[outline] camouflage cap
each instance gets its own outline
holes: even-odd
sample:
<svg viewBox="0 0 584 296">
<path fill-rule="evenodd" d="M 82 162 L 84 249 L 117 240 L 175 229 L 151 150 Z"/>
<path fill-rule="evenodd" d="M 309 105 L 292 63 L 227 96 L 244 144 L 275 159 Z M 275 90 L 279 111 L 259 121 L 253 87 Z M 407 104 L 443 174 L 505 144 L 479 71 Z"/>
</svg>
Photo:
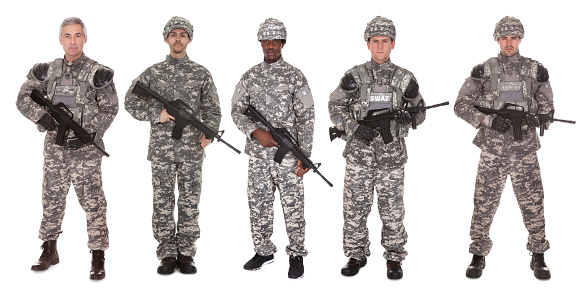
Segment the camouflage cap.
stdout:
<svg viewBox="0 0 584 296">
<path fill-rule="evenodd" d="M 384 17 L 378 16 L 372 20 L 368 23 L 364 33 L 364 37 L 365 41 L 369 41 L 370 38 L 374 36 L 385 36 L 390 38 L 395 41 L 396 34 L 396 30 L 394 25 L 392 21 Z"/>
<path fill-rule="evenodd" d="M 187 33 L 191 41 L 193 37 L 193 27 L 191 23 L 186 19 L 181 17 L 175 16 L 174 15 L 166 24 L 163 33 L 164 38 L 166 39 L 171 31 L 178 28 L 179 29 L 184 29 Z"/>
<path fill-rule="evenodd" d="M 493 35 L 496 42 L 500 37 L 511 35 L 516 35 L 523 39 L 524 35 L 524 29 L 519 19 L 513 17 L 507 16 L 502 19 L 496 24 L 494 33 Z"/>
<path fill-rule="evenodd" d="M 265 40 L 286 39 L 287 37 L 286 29 L 283 23 L 278 20 L 273 18 L 269 18 L 264 21 L 260 26 L 257 35 L 258 40 Z"/>
</svg>

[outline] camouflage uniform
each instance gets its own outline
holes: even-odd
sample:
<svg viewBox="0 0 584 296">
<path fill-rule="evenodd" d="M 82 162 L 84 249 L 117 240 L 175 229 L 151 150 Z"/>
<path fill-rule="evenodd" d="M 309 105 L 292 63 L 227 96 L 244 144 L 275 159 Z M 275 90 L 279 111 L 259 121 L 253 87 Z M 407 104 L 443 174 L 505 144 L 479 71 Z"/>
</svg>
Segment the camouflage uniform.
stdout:
<svg viewBox="0 0 584 296">
<path fill-rule="evenodd" d="M 504 133 L 500 133 L 489 127 L 493 116 L 487 116 L 473 107 L 477 105 L 497 109 L 507 102 L 522 104 L 532 113 L 547 113 L 553 110 L 553 95 L 549 81 L 538 81 L 536 76 L 541 66 L 538 62 L 522 56 L 518 53 L 509 57 L 500 54 L 484 63 L 484 76 L 474 75 L 467 78 L 459 92 L 454 109 L 457 116 L 479 129 L 473 143 L 481 149 L 481 155 L 479 163 L 475 188 L 474 205 L 470 234 L 472 241 L 469 251 L 475 255 L 486 256 L 492 247 L 489 231 L 508 175 L 511 177 L 512 185 L 522 213 L 525 226 L 529 233 L 527 249 L 534 253 L 542 253 L 549 248 L 549 243 L 546 239 L 543 205 L 544 197 L 540 170 L 536 152 L 541 146 L 535 129 L 524 124 L 521 129 L 524 140 L 514 140 L 512 128 Z M 513 90 L 513 84 L 505 84 L 506 82 L 518 83 L 523 86 Z M 497 80 L 501 86 L 497 86 Z"/>
<path fill-rule="evenodd" d="M 248 105 L 252 105 L 275 127 L 286 128 L 297 140 L 302 151 L 309 157 L 311 152 L 314 127 L 314 103 L 307 81 L 302 72 L 281 59 L 271 64 L 263 62 L 253 67 L 244 74 L 236 87 L 233 97 L 231 114 L 235 124 L 247 137 L 245 153 L 250 155 L 248 173 L 248 196 L 252 237 L 256 253 L 262 256 L 269 256 L 278 250 L 270 239 L 273 229 L 273 203 L 275 190 L 279 189 L 289 241 L 286 251 L 289 256 L 306 256 L 308 252 L 304 249 L 305 231 L 304 208 L 304 188 L 302 178 L 295 174 L 298 160 L 289 152 L 280 164 L 273 161 L 277 147 L 264 148 L 251 134 L 257 128 L 268 129 L 264 126 L 253 122 L 243 113 Z"/>
<path fill-rule="evenodd" d="M 150 141 L 147 159 L 151 161 L 153 190 L 153 211 L 152 224 L 154 236 L 159 243 L 157 250 L 158 259 L 169 257 L 177 257 L 177 251 L 186 256 L 194 256 L 196 252 L 195 242 L 199 237 L 198 210 L 201 188 L 201 173 L 204 150 L 199 142 L 204 133 L 189 125 L 185 127 L 180 140 L 171 138 L 174 122 L 159 123 L 163 105 L 153 99 L 145 99 L 132 93 L 135 83 L 140 81 L 170 101 L 181 100 L 191 108 L 195 117 L 211 128 L 217 130 L 219 126 L 221 117 L 218 95 L 210 72 L 204 67 L 190 60 L 188 56 L 178 59 L 169 55 L 164 62 L 157 63 L 144 71 L 131 85 L 126 95 L 125 108 L 135 118 L 142 121 L 150 121 L 151 125 Z M 174 197 L 175 178 L 178 179 L 178 220 L 176 228 L 174 218 L 175 196 Z"/>
<path fill-rule="evenodd" d="M 72 182 L 80 204 L 86 213 L 88 236 L 88 247 L 92 250 L 106 250 L 109 245 L 108 230 L 106 220 L 107 204 L 102 187 L 101 166 L 102 153 L 92 145 L 85 145 L 77 150 L 67 150 L 67 141 L 64 146 L 56 145 L 56 131 L 47 131 L 44 144 L 43 217 L 38 237 L 44 241 L 56 240 L 62 231 L 61 227 L 64 214 L 67 194 Z M 94 81 L 94 74 L 100 69 L 110 71 L 112 70 L 83 55 L 71 64 L 61 58 L 49 63 L 46 74 L 37 71 L 42 64 L 35 65 L 28 75 L 27 80 L 21 87 L 16 104 L 20 112 L 31 121 L 36 123 L 47 112 L 30 98 L 30 94 L 33 89 L 46 91 L 49 99 L 54 103 L 61 102 L 65 103 L 73 113 L 75 121 L 88 131 L 96 133 L 95 143 L 104 148 L 102 137 L 118 112 L 118 99 L 112 80 L 106 85 L 97 86 Z M 41 125 L 36 124 L 40 132 L 46 131 Z M 67 138 L 73 137 L 73 132 L 69 131 Z"/>
<path fill-rule="evenodd" d="M 381 243 L 385 249 L 384 257 L 388 260 L 402 262 L 407 254 L 404 246 L 408 240 L 403 221 L 405 212 L 403 198 L 404 166 L 407 161 L 407 154 L 405 140 L 409 126 L 399 126 L 392 120 L 390 128 L 394 140 L 386 144 L 379 135 L 368 146 L 364 141 L 354 137 L 354 133 L 359 124 L 359 111 L 353 111 L 365 106 L 364 112 L 381 108 L 400 109 L 405 101 L 410 107 L 424 100 L 419 92 L 415 98 L 407 98 L 402 95 L 411 81 L 416 81 L 412 73 L 394 64 L 389 60 L 381 65 L 372 60 L 354 67 L 345 73 L 353 76 L 358 86 L 356 90 L 345 90 L 340 86 L 330 95 L 329 108 L 330 117 L 336 128 L 345 131 L 347 143 L 343 155 L 346 159 L 346 169 L 344 182 L 343 201 L 344 224 L 343 229 L 343 246 L 345 256 L 358 259 L 363 259 L 370 255 L 368 235 L 367 221 L 373 202 L 373 190 L 377 190 L 379 214 L 383 223 Z M 392 98 L 383 102 L 373 101 L 370 96 L 380 93 Z M 416 121 L 420 124 L 425 120 L 425 112 L 416 114 Z"/>
</svg>

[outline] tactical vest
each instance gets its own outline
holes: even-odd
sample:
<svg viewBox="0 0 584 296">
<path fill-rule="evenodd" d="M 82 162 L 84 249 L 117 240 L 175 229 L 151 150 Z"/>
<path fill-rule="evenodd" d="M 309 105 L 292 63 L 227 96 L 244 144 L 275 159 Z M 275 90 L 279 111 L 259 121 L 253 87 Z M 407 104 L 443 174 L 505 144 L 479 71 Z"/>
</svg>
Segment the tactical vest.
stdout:
<svg viewBox="0 0 584 296">
<path fill-rule="evenodd" d="M 74 120 L 85 128 L 87 123 L 91 121 L 99 111 L 97 103 L 94 99 L 88 99 L 86 95 L 89 87 L 92 87 L 93 76 L 99 65 L 95 60 L 88 59 L 84 62 L 76 76 L 73 76 L 65 62 L 64 59 L 57 59 L 50 63 L 47 73 L 48 84 L 47 85 L 47 93 L 48 97 L 52 102 L 55 105 L 61 102 L 65 104 L 72 113 Z"/>
<path fill-rule="evenodd" d="M 484 63 L 484 75 L 483 79 L 490 78 L 490 81 L 484 85 L 483 93 L 477 101 L 478 106 L 494 109 L 500 109 L 507 103 L 517 105 L 516 109 L 532 113 L 537 109 L 537 102 L 535 102 L 534 94 L 532 91 L 532 81 L 536 80 L 536 76 L 538 69 L 538 63 L 528 58 L 522 57 L 518 69 L 516 68 L 506 73 L 500 61 L 496 57 L 488 60 Z"/>
<path fill-rule="evenodd" d="M 410 72 L 395 65 L 395 68 L 388 80 L 389 84 L 383 84 L 381 79 L 378 79 L 373 71 L 371 61 L 350 70 L 352 74 L 359 86 L 359 99 L 349 109 L 352 118 L 358 121 L 364 120 L 370 110 L 385 109 L 389 109 L 390 111 L 402 109 L 407 99 L 403 95 L 413 76 Z M 396 124 L 393 119 L 390 123 L 390 130 L 393 137 L 400 136 L 402 137 L 407 136 L 408 129 L 398 124 L 398 130 L 396 134 Z"/>
</svg>

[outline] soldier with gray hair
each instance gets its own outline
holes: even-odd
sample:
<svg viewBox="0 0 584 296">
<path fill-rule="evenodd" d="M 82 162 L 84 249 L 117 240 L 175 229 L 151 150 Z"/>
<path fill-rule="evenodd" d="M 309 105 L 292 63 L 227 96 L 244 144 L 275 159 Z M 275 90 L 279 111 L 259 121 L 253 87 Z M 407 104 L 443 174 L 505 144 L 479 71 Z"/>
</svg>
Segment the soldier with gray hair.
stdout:
<svg viewBox="0 0 584 296">
<path fill-rule="evenodd" d="M 66 131 L 66 138 L 62 146 L 57 144 L 57 134 L 58 124 L 49 112 L 32 100 L 31 93 L 35 90 L 45 93 L 52 104 L 67 107 L 76 122 L 89 133 L 94 133 L 94 143 L 103 148 L 103 137 L 118 111 L 118 99 L 113 80 L 114 71 L 85 56 L 83 50 L 87 37 L 85 25 L 79 18 L 72 17 L 64 20 L 60 26 L 59 39 L 64 51 L 64 57 L 47 63 L 38 63 L 31 69 L 19 92 L 16 104 L 20 112 L 28 119 L 35 123 L 39 131 L 46 132 L 44 147 L 44 176 L 42 196 L 43 206 L 43 216 L 38 237 L 43 241 L 41 258 L 30 268 L 35 271 L 47 270 L 51 266 L 60 262 L 57 246 L 57 240 L 62 232 L 61 227 L 65 211 L 67 193 L 72 183 L 87 220 L 88 244 L 92 257 L 90 279 L 100 280 L 105 277 L 104 252 L 109 246 L 109 233 L 106 221 L 107 205 L 102 186 L 101 162 L 102 154 L 96 147 L 88 143 L 72 131 Z"/>
<path fill-rule="evenodd" d="M 371 60 L 352 68 L 345 73 L 338 87 L 331 93 L 328 107 L 331 120 L 337 129 L 345 131 L 346 146 L 343 155 L 346 160 L 346 169 L 343 196 L 343 213 L 344 217 L 343 236 L 344 255 L 350 258 L 348 262 L 341 270 L 341 275 L 354 276 L 367 262 L 367 258 L 370 254 L 367 221 L 373 202 L 373 191 L 377 192 L 379 212 L 383 224 L 380 242 L 385 249 L 384 256 L 387 261 L 387 278 L 392 279 L 399 279 L 403 277 L 401 265 L 407 254 L 404 247 L 407 241 L 407 235 L 403 222 L 405 212 L 403 198 L 404 168 L 407 158 L 405 138 L 412 123 L 413 116 L 419 125 L 425 120 L 425 112 L 420 112 L 414 115 L 408 113 L 404 107 L 425 106 L 417 81 L 411 72 L 392 63 L 389 56 L 395 46 L 396 30 L 392 21 L 384 17 L 378 16 L 368 23 L 365 30 L 364 38 L 371 53 Z M 368 120 L 389 111 L 397 111 L 397 118 L 382 128 Z"/>
<path fill-rule="evenodd" d="M 270 18 L 261 24 L 257 36 L 264 53 L 264 61 L 248 70 L 241 78 L 235 89 L 232 101 L 231 115 L 235 124 L 247 137 L 245 153 L 249 155 L 248 180 L 248 196 L 252 237 L 256 255 L 243 266 L 247 270 L 256 270 L 273 261 L 277 248 L 270 239 L 273 231 L 273 206 L 275 189 L 279 190 L 289 242 L 286 251 L 289 257 L 290 267 L 288 273 L 288 278 L 301 278 L 304 273 L 303 257 L 308 254 L 305 248 L 304 189 L 302 176 L 308 171 L 298 159 L 289 152 L 279 164 L 273 160 L 277 149 L 277 143 L 265 126 L 253 121 L 243 113 L 248 105 L 252 106 L 275 127 L 287 129 L 297 140 L 299 148 L 309 157 L 312 149 L 314 125 L 314 103 L 308 83 L 303 73 L 283 60 L 281 52 L 287 39 L 286 29 L 283 23 L 278 20 Z"/>
<path fill-rule="evenodd" d="M 547 70 L 537 61 L 521 56 L 518 48 L 524 36 L 524 27 L 518 19 L 506 16 L 496 24 L 493 36 L 501 49 L 498 55 L 474 67 L 459 91 L 454 110 L 455 114 L 479 130 L 473 142 L 481 151 L 475 187 L 474 206 L 470 230 L 471 243 L 468 251 L 474 255 L 466 272 L 468 278 L 480 278 L 485 267 L 485 258 L 490 252 L 492 245 L 489 232 L 508 174 L 510 177 L 528 234 L 527 250 L 533 255 L 530 265 L 537 279 L 549 279 L 551 275 L 549 269 L 546 265 L 543 254 L 550 247 L 545 234 L 544 205 L 544 196 L 540 169 L 536 152 L 541 147 L 535 128 L 540 126 L 537 114 L 547 114 L 553 111 L 553 95 Z M 510 106 L 517 110 L 529 112 L 521 126 L 521 139 L 514 137 L 511 120 L 495 115 L 487 115 L 477 110 L 475 106 L 493 109 L 501 109 Z"/>
<path fill-rule="evenodd" d="M 204 148 L 210 144 L 213 139 L 207 139 L 201 131 L 188 124 L 184 129 L 180 138 L 173 137 L 174 117 L 168 114 L 161 103 L 152 98 L 134 94 L 133 90 L 136 83 L 140 82 L 162 96 L 171 103 L 180 100 L 185 104 L 185 111 L 215 131 L 219 128 L 221 116 L 218 94 L 210 72 L 206 68 L 191 60 L 188 56 L 186 50 L 193 38 L 193 27 L 187 19 L 176 16 L 168 21 L 163 30 L 164 41 L 169 45 L 170 52 L 165 61 L 152 65 L 133 81 L 126 95 L 125 108 L 134 119 L 150 122 L 150 140 L 147 158 L 151 163 L 153 192 L 153 206 L 152 227 L 155 239 L 158 241 L 157 256 L 161 261 L 157 269 L 158 274 L 172 274 L 178 266 L 181 273 L 192 274 L 197 272 L 193 259 L 197 250 L 195 243 L 200 235 L 198 220 L 202 178 L 202 163 L 205 155 Z M 175 180 L 178 180 L 179 197 L 177 202 L 174 194 Z M 178 206 L 178 220 L 175 224 L 174 213 L 175 206 Z"/>
</svg>

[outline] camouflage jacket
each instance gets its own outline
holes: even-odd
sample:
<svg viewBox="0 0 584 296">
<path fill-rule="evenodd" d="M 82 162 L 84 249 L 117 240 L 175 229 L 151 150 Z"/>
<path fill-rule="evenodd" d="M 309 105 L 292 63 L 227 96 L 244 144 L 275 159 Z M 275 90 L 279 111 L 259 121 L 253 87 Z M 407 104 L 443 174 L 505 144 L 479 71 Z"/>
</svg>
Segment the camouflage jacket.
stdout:
<svg viewBox="0 0 584 296">
<path fill-rule="evenodd" d="M 357 129 L 358 125 L 357 119 L 352 116 L 349 110 L 353 109 L 357 105 L 367 101 L 360 97 L 367 92 L 361 91 L 364 86 L 364 73 L 368 73 L 367 76 L 374 77 L 374 84 L 393 85 L 397 85 L 398 93 L 403 93 L 409 84 L 410 79 L 415 79 L 412 73 L 394 64 L 389 60 L 385 63 L 381 65 L 372 60 L 371 61 L 354 67 L 344 74 L 351 73 L 357 82 L 358 88 L 352 91 L 348 91 L 344 89 L 339 85 L 331 94 L 328 106 L 331 120 L 335 127 L 346 132 L 346 139 L 347 141 L 343 155 L 348 161 L 365 165 L 371 165 L 374 163 L 385 168 L 403 165 L 407 162 L 407 153 L 404 136 L 407 136 L 407 132 L 410 125 L 401 127 L 402 130 L 398 136 L 394 138 L 392 142 L 385 144 L 380 136 L 376 136 L 369 147 L 363 140 L 353 138 L 353 133 Z M 397 100 L 402 100 L 406 102 L 408 106 L 414 106 L 424 99 L 419 92 L 416 97 L 412 99 L 407 99 L 398 95 Z M 394 74 L 397 70 L 405 74 L 401 81 L 391 83 L 392 77 L 397 78 Z M 425 112 L 419 112 L 416 118 L 418 124 L 422 124 L 425 119 Z M 392 134 L 394 129 L 392 125 Z"/>
<path fill-rule="evenodd" d="M 485 75 L 485 77 L 481 79 L 470 77 L 466 79 L 459 92 L 454 108 L 455 114 L 479 130 L 473 142 L 478 147 L 494 154 L 512 153 L 519 154 L 525 154 L 537 151 L 541 147 L 537 133 L 535 128 L 529 128 L 525 123 L 522 127 L 523 140 L 514 140 L 512 127 L 505 133 L 500 133 L 488 127 L 493 117 L 486 115 L 474 108 L 480 99 L 488 93 L 491 82 L 489 75 Z M 531 71 L 523 78 L 531 80 L 531 88 L 530 92 L 537 105 L 532 107 L 537 114 L 547 113 L 553 110 L 553 94 L 549 81 L 541 83 L 537 82 L 534 71 Z M 522 64 L 526 63 L 535 65 L 536 70 L 539 62 L 523 57 L 518 53 L 512 57 L 506 57 L 500 54 L 496 58 L 507 72 L 504 74 L 512 74 L 516 75 L 520 73 Z"/>
<path fill-rule="evenodd" d="M 191 125 L 187 125 L 184 129 L 180 140 L 171 138 L 174 122 L 160 123 L 160 113 L 163 109 L 163 104 L 151 98 L 143 98 L 132 93 L 135 83 L 139 80 L 170 102 L 180 99 L 190 107 L 194 116 L 212 129 L 217 130 L 219 126 L 221 117 L 219 98 L 210 72 L 204 67 L 192 61 L 188 57 L 177 59 L 169 55 L 164 62 L 157 63 L 145 70 L 131 85 L 126 95 L 125 102 L 125 109 L 135 118 L 142 121 L 149 121 L 151 125 L 150 139 L 147 160 L 157 162 L 174 162 L 199 161 L 204 158 L 204 150 L 199 143 L 203 133 Z"/>
<path fill-rule="evenodd" d="M 95 72 L 100 69 L 110 69 L 83 55 L 69 66 L 62 58 L 49 63 L 46 73 L 34 73 L 35 66 L 30 71 L 25 82 L 22 86 L 18 95 L 16 103 L 18 110 L 28 119 L 37 124 L 38 131 L 45 132 L 44 128 L 36 122 L 48 111 L 30 99 L 31 90 L 36 89 L 47 93 L 48 99 L 53 99 L 58 85 L 63 84 L 61 76 L 70 75 L 73 87 L 79 85 L 79 89 L 73 94 L 78 96 L 73 104 L 78 112 L 73 112 L 75 120 L 90 133 L 96 132 L 95 140 L 96 144 L 105 149 L 102 137 L 113 121 L 118 111 L 118 98 L 113 81 L 103 88 L 95 86 L 93 82 Z M 67 150 L 62 146 L 56 145 L 56 131 L 47 131 L 45 139 L 44 152 L 45 157 L 50 157 L 58 153 L 64 153 L 70 157 L 78 160 L 99 158 L 104 155 L 92 145 L 88 144 L 77 150 Z M 73 136 L 73 132 L 69 130 L 67 137 Z"/>
<path fill-rule="evenodd" d="M 255 158 L 268 159 L 274 157 L 277 147 L 264 148 L 251 134 L 257 128 L 268 130 L 265 126 L 254 122 L 247 116 L 243 114 L 248 105 L 252 105 L 261 114 L 276 128 L 286 128 L 297 140 L 301 150 L 308 156 L 311 154 L 314 128 L 314 103 L 308 83 L 301 71 L 287 63 L 282 58 L 276 62 L 271 64 L 263 62 L 253 67 L 244 74 L 237 85 L 232 100 L 231 116 L 235 124 L 247 137 L 245 153 Z M 291 153 L 285 156 L 290 157 Z"/>
</svg>

